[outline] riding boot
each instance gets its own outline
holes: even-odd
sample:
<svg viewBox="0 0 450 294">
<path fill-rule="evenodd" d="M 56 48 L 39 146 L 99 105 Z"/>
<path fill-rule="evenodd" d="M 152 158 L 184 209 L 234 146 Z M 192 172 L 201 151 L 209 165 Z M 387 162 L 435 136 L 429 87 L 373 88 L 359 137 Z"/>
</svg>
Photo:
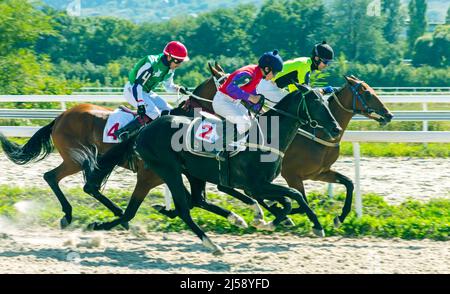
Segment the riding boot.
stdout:
<svg viewBox="0 0 450 294">
<path fill-rule="evenodd" d="M 170 115 L 170 110 L 163 110 L 162 112 L 161 110 L 161 115 L 159 116 Z"/>
<path fill-rule="evenodd" d="M 120 129 L 113 133 L 121 142 L 123 142 L 131 137 L 137 133 L 144 124 L 144 120 L 141 117 L 137 116 L 129 123 Z"/>
</svg>

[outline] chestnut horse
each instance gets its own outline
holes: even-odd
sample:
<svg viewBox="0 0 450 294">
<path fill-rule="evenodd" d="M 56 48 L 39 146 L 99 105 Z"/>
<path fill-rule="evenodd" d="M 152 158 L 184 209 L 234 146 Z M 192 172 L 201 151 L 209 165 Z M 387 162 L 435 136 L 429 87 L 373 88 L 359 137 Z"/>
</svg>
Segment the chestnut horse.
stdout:
<svg viewBox="0 0 450 294">
<path fill-rule="evenodd" d="M 60 202 L 64 215 L 59 222 L 63 229 L 72 222 L 72 207 L 59 186 L 59 182 L 64 178 L 84 170 L 84 168 L 78 159 L 80 155 L 89 154 L 94 151 L 103 154 L 111 148 L 118 148 L 129 147 L 130 144 L 117 144 L 103 143 L 103 131 L 108 117 L 113 110 L 104 107 L 91 104 L 80 104 L 64 112 L 50 123 L 37 131 L 24 146 L 20 146 L 10 141 L 0 133 L 0 141 L 5 154 L 13 162 L 21 165 L 42 160 L 51 153 L 55 146 L 63 160 L 59 166 L 45 173 L 44 178 Z M 121 167 L 137 171 L 137 182 L 131 198 L 143 199 L 152 188 L 164 183 L 153 171 L 144 169 L 142 161 L 132 161 L 120 159 L 118 163 Z M 193 94 L 202 97 L 213 97 L 216 91 L 216 83 L 223 75 L 223 69 L 216 63 L 215 67 L 208 63 L 209 68 L 213 76 L 207 79 L 194 90 Z M 100 193 L 98 189 L 89 189 L 89 186 L 85 186 L 85 191 L 99 201 L 118 217 L 123 216 L 123 210 L 106 197 Z M 172 111 L 173 114 L 182 115 L 189 115 L 192 107 L 211 108 L 211 103 L 198 100 L 188 107 L 184 102 Z M 213 211 L 229 217 L 239 225 L 241 218 L 233 213 L 210 204 L 206 200 L 200 203 Z M 94 150 L 86 150 L 87 146 L 93 146 Z M 129 225 L 125 222 L 121 224 L 127 229 Z"/>
</svg>

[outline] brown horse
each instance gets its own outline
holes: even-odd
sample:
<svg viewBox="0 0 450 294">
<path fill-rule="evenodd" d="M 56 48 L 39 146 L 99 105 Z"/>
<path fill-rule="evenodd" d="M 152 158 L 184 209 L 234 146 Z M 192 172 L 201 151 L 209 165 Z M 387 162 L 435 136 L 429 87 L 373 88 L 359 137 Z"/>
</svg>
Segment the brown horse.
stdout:
<svg viewBox="0 0 450 294">
<path fill-rule="evenodd" d="M 64 112 L 49 124 L 38 130 L 25 145 L 20 146 L 10 141 L 0 133 L 0 141 L 7 157 L 15 163 L 22 165 L 32 161 L 38 161 L 43 159 L 52 152 L 55 146 L 63 160 L 59 166 L 45 173 L 44 178 L 55 194 L 61 205 L 65 216 L 59 221 L 63 229 L 72 222 L 72 207 L 59 186 L 59 182 L 64 178 L 84 170 L 78 159 L 81 154 L 89 154 L 94 150 L 86 150 L 87 146 L 92 146 L 100 155 L 112 148 L 122 144 L 110 144 L 102 142 L 103 131 L 108 117 L 113 110 L 107 108 L 90 104 L 80 104 Z M 118 160 L 121 167 L 137 171 L 137 182 L 132 195 L 132 199 L 144 199 L 151 189 L 163 183 L 159 177 L 150 170 L 144 169 L 142 161 L 138 160 L 133 164 L 127 160 Z M 208 64 L 210 70 L 213 75 L 196 88 L 192 94 L 202 97 L 213 97 L 216 90 L 216 83 L 223 75 L 223 69 L 218 65 L 213 66 Z M 95 189 L 87 189 L 89 186 L 84 190 L 103 204 L 116 216 L 123 216 L 123 210 Z M 233 221 L 239 224 L 241 218 L 229 211 L 216 207 L 205 200 L 201 204 L 222 215 L 231 216 Z M 182 103 L 176 108 L 171 112 L 175 114 L 189 114 L 190 108 Z M 192 106 L 210 109 L 211 103 L 197 100 Z M 128 227 L 127 223 L 122 223 L 123 227 Z"/>
<path fill-rule="evenodd" d="M 306 130 L 308 138 L 303 135 L 298 134 L 288 149 L 283 160 L 281 175 L 285 178 L 289 186 L 297 189 L 305 195 L 303 180 L 310 179 L 343 184 L 347 188 L 347 192 L 342 214 L 334 219 L 335 226 L 339 226 L 351 210 L 353 184 L 350 179 L 339 173 L 331 170 L 331 166 L 337 159 L 339 155 L 339 144 L 341 137 L 332 142 L 327 142 L 319 138 L 321 134 L 319 130 L 316 137 L 312 140 L 314 130 Z M 329 98 L 329 107 L 331 112 L 344 131 L 352 117 L 357 113 L 376 120 L 381 124 L 386 124 L 392 119 L 392 115 L 371 87 L 366 83 L 353 76 L 345 77 L 347 83 Z M 261 228 L 274 229 L 270 224 L 265 224 L 260 213 L 260 208 L 249 197 L 231 188 L 218 186 L 219 190 L 237 198 L 247 204 L 253 205 L 256 213 L 254 222 Z M 108 229 L 124 221 L 129 221 L 139 206 L 139 201 L 137 205 L 127 210 L 122 218 L 109 223 L 101 224 L 94 224 L 93 228 L 102 229 Z M 274 205 L 270 206 L 263 202 L 258 202 L 276 216 L 282 211 Z M 167 211 L 161 206 L 156 206 L 162 213 L 172 218 L 178 215 L 176 211 Z M 216 87 L 210 90 L 211 96 L 202 96 L 210 100 L 214 96 Z M 301 208 L 293 208 L 291 213 L 301 212 Z M 103 162 L 111 163 L 111 160 L 103 158 Z M 291 220 L 287 219 L 287 224 L 292 224 Z M 189 100 L 196 100 L 192 96 Z M 130 203 L 137 202 L 132 199 Z"/>
<path fill-rule="evenodd" d="M 334 223 L 337 228 L 340 225 L 351 210 L 352 198 L 354 186 L 351 179 L 332 169 L 331 166 L 335 163 L 339 156 L 339 144 L 342 136 L 332 142 L 325 142 L 317 137 L 313 140 L 303 135 L 298 134 L 288 149 L 284 158 L 282 168 L 281 175 L 287 182 L 289 186 L 294 188 L 306 195 L 303 183 L 304 180 L 324 181 L 330 183 L 336 183 L 343 184 L 346 188 L 346 194 L 345 203 L 341 215 L 334 218 Z M 353 76 L 345 77 L 346 83 L 339 91 L 329 97 L 329 106 L 330 110 L 343 130 L 345 131 L 350 121 L 355 114 L 360 114 L 377 121 L 382 125 L 389 123 L 393 117 L 392 114 L 382 102 L 373 89 L 366 83 Z M 299 212 L 301 208 L 293 208 L 291 213 Z"/>
</svg>

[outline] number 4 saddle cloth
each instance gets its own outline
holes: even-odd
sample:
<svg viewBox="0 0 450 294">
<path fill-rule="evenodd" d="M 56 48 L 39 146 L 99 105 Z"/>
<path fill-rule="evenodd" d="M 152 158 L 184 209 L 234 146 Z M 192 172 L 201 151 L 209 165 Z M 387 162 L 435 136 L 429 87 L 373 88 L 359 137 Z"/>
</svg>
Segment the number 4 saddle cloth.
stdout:
<svg viewBox="0 0 450 294">
<path fill-rule="evenodd" d="M 103 133 L 103 143 L 121 143 L 120 139 L 113 134 L 118 130 L 125 126 L 133 120 L 137 115 L 137 113 L 131 110 L 125 106 L 121 105 L 121 106 L 109 115 Z M 151 120 L 146 116 L 142 122 L 146 124 Z"/>
</svg>

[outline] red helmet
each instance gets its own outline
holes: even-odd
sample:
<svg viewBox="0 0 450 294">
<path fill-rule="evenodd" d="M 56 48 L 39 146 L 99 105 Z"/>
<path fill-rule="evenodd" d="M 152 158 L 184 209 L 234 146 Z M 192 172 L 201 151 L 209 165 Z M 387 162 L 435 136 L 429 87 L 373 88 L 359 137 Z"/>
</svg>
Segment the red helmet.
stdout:
<svg viewBox="0 0 450 294">
<path fill-rule="evenodd" d="M 188 57 L 188 53 L 187 49 L 181 42 L 175 41 L 170 41 L 165 47 L 163 52 L 165 55 L 169 55 L 176 59 L 182 60 L 182 61 L 190 59 Z"/>
</svg>

